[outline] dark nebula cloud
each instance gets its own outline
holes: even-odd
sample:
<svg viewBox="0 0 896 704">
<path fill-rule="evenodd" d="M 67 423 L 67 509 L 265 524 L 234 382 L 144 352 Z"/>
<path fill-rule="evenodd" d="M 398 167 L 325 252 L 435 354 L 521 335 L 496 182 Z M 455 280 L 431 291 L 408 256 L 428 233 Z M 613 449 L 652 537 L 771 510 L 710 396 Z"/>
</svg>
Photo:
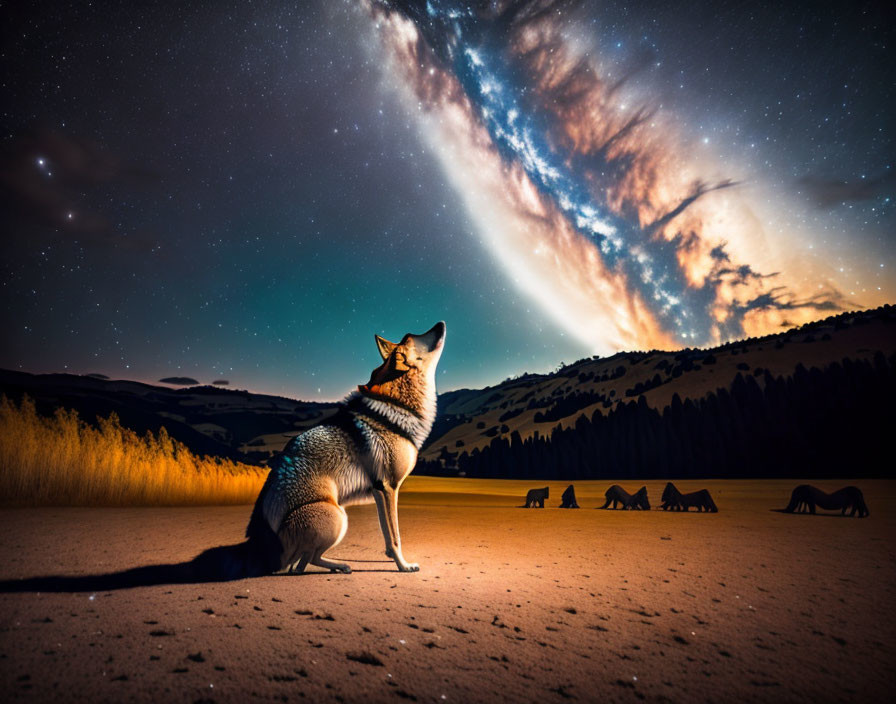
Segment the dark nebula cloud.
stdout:
<svg viewBox="0 0 896 704">
<path fill-rule="evenodd" d="M 862 177 L 850 180 L 843 180 L 825 179 L 809 175 L 800 179 L 799 184 L 817 206 L 822 209 L 829 209 L 842 205 L 867 201 L 880 198 L 885 195 L 896 191 L 896 171 L 889 171 L 879 176 L 870 178 Z"/>
</svg>

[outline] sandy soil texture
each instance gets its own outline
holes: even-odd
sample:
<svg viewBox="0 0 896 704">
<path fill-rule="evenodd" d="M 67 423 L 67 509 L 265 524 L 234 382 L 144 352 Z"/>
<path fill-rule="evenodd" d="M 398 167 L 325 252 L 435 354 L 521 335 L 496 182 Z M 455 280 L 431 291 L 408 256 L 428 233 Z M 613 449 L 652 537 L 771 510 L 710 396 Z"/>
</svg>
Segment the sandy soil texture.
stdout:
<svg viewBox="0 0 896 704">
<path fill-rule="evenodd" d="M 717 514 L 595 511 L 609 482 L 576 482 L 580 510 L 557 510 L 564 484 L 552 483 L 548 510 L 519 510 L 524 490 L 544 483 L 411 479 L 403 495 L 400 515 L 406 557 L 422 564 L 418 574 L 400 574 L 384 556 L 374 506 L 351 508 L 348 535 L 331 554 L 352 564 L 351 576 L 319 572 L 227 582 L 143 585 L 120 589 L 84 589 L 102 584 L 66 579 L 17 582 L 42 575 L 82 576 L 188 560 L 205 548 L 240 541 L 250 508 L 26 509 L 1 511 L 0 572 L 0 688 L 15 701 L 426 701 L 883 701 L 894 690 L 896 556 L 894 506 L 896 482 L 852 481 L 863 489 L 872 515 L 867 519 L 779 514 L 768 509 L 785 506 L 795 481 L 680 482 L 681 490 L 709 487 L 721 511 Z M 647 483 L 652 504 L 658 505 L 663 482 Z M 813 482 L 830 491 L 847 482 Z M 633 492 L 641 483 L 624 483 Z"/>
</svg>

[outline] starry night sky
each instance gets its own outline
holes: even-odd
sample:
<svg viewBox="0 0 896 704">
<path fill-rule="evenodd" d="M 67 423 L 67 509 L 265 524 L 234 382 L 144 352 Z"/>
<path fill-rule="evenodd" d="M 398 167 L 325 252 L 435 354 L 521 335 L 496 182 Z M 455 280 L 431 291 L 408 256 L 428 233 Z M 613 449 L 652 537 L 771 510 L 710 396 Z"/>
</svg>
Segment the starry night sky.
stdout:
<svg viewBox="0 0 896 704">
<path fill-rule="evenodd" d="M 471 9 L 464 2 L 242 4 L 38 4 L 3 12 L 2 277 L 0 367 L 39 372 L 97 373 L 152 382 L 173 375 L 309 399 L 336 399 L 365 379 L 378 360 L 373 333 L 396 339 L 445 319 L 449 334 L 439 374 L 440 390 L 495 383 L 506 377 L 620 349 L 704 345 L 894 300 L 896 256 L 894 149 L 896 74 L 884 4 L 710 3 L 520 3 Z"/>
</svg>

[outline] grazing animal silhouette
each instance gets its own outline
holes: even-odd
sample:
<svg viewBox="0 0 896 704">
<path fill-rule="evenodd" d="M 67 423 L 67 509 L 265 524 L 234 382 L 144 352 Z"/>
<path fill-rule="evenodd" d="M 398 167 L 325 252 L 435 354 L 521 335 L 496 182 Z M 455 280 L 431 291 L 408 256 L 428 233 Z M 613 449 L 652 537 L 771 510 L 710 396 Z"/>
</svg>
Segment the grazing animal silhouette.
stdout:
<svg viewBox="0 0 896 704">
<path fill-rule="evenodd" d="M 549 487 L 545 487 L 540 489 L 532 489 L 528 491 L 525 502 L 525 508 L 531 508 L 535 507 L 544 508 L 545 499 L 549 498 Z"/>
<path fill-rule="evenodd" d="M 670 481 L 664 489 L 662 496 L 662 503 L 660 507 L 664 510 L 687 511 L 690 507 L 694 507 L 699 511 L 718 512 L 718 509 L 711 497 L 710 493 L 705 489 L 682 495 Z"/>
<path fill-rule="evenodd" d="M 630 495 L 619 485 L 613 485 L 605 492 L 606 502 L 600 509 L 607 509 L 612 502 L 612 508 L 616 509 L 617 505 L 621 505 L 622 509 L 635 509 L 650 510 L 650 505 L 648 499 L 646 486 L 642 486 L 638 491 Z"/>
<path fill-rule="evenodd" d="M 574 487 L 571 483 L 563 493 L 561 499 L 562 502 L 559 508 L 580 508 L 576 500 Z"/>
<path fill-rule="evenodd" d="M 858 512 L 858 517 L 863 518 L 870 514 L 861 491 L 858 487 L 848 486 L 829 494 L 811 485 L 805 484 L 796 487 L 792 493 L 790 503 L 782 512 L 793 513 L 803 512 L 816 513 L 816 506 L 826 510 L 841 510 L 841 515 L 845 515 L 847 510 L 850 510 L 850 516 L 855 516 Z"/>
</svg>

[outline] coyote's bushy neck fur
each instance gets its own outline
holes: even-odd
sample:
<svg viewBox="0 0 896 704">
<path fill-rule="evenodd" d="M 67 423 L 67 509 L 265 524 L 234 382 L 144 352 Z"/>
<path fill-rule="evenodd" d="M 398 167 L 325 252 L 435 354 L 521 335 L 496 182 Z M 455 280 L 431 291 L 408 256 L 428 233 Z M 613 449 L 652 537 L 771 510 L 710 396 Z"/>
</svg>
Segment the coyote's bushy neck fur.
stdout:
<svg viewBox="0 0 896 704">
<path fill-rule="evenodd" d="M 427 438 L 432 428 L 436 414 L 436 395 L 434 389 L 426 394 L 417 408 L 413 408 L 397 399 L 357 391 L 349 395 L 344 402 L 346 408 L 355 416 L 370 420 L 407 439 L 419 450 Z"/>
</svg>

